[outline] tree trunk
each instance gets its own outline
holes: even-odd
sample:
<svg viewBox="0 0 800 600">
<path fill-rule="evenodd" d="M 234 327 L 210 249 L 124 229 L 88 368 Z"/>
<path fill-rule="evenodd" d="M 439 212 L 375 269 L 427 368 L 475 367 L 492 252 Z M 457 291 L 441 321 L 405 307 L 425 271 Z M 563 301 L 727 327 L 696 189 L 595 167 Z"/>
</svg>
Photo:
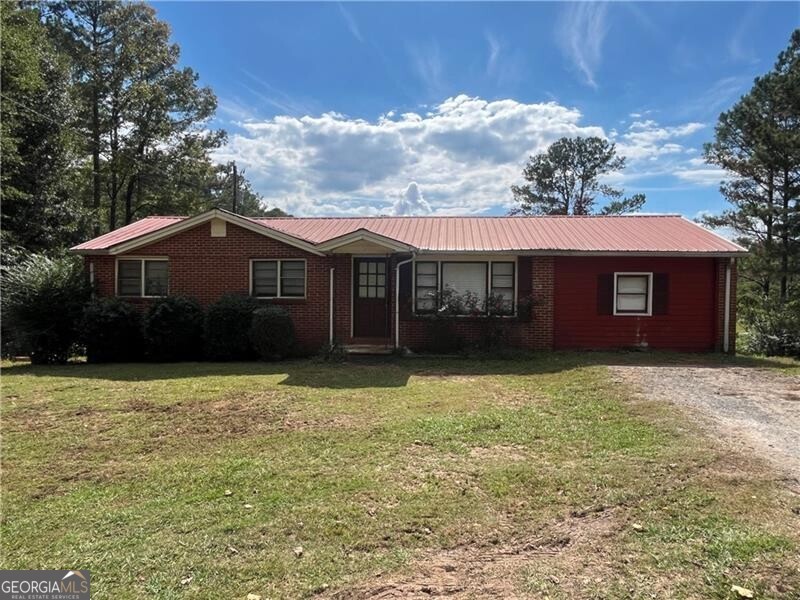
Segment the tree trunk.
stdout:
<svg viewBox="0 0 800 600">
<path fill-rule="evenodd" d="M 781 241 L 780 260 L 781 264 L 780 289 L 780 299 L 783 304 L 788 301 L 789 258 L 790 256 L 790 226 L 789 203 L 790 190 L 789 171 L 784 167 L 783 180 L 782 206 L 781 209 Z"/>
<path fill-rule="evenodd" d="M 100 232 L 101 181 L 100 172 L 100 134 L 99 111 L 99 95 L 96 82 L 93 86 L 92 97 L 92 156 L 93 178 L 93 207 L 94 235 L 98 236 Z"/>
</svg>

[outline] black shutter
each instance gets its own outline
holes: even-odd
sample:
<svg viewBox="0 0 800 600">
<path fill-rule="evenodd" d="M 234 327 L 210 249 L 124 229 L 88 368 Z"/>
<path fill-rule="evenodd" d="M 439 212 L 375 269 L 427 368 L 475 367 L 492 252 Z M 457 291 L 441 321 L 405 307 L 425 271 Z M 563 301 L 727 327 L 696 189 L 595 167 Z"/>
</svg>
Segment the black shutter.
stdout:
<svg viewBox="0 0 800 600">
<path fill-rule="evenodd" d="M 413 263 L 408 263 L 400 267 L 399 298 L 399 312 L 401 320 L 409 320 L 412 315 L 412 287 Z"/>
<path fill-rule="evenodd" d="M 532 291 L 532 280 L 531 276 L 532 268 L 532 257 L 518 257 L 518 266 L 517 281 L 518 289 L 517 291 L 518 299 L 524 298 L 530 295 Z"/>
<path fill-rule="evenodd" d="M 668 314 L 669 291 L 669 273 L 655 273 L 653 276 L 653 288 L 652 311 L 652 315 L 664 315 Z"/>
<path fill-rule="evenodd" d="M 614 276 L 612 272 L 608 274 L 599 274 L 597 280 L 597 314 L 602 315 L 612 315 L 614 304 Z"/>
</svg>

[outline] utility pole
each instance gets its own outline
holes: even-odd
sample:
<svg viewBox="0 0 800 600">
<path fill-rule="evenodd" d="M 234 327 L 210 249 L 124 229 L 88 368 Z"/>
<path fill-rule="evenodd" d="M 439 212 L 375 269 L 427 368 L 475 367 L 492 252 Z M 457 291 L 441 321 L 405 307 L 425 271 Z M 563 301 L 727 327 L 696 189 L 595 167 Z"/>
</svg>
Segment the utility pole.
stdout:
<svg viewBox="0 0 800 600">
<path fill-rule="evenodd" d="M 237 213 L 238 207 L 238 176 L 237 167 L 234 161 L 233 166 L 233 176 L 232 174 L 233 191 L 232 212 Z"/>
</svg>

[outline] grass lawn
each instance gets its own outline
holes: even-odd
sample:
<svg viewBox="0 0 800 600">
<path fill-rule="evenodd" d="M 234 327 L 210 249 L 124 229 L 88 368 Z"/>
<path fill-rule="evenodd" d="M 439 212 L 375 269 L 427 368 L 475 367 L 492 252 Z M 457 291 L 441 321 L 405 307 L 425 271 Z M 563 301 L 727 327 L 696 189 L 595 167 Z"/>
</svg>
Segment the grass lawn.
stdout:
<svg viewBox="0 0 800 600">
<path fill-rule="evenodd" d="M 321 596 L 358 597 L 390 585 L 410 595 L 416 582 L 469 597 L 498 596 L 569 598 L 733 598 L 731 584 L 754 590 L 756 597 L 797 598 L 800 587 L 800 498 L 760 462 L 719 449 L 671 405 L 643 401 L 612 379 L 602 362 L 621 360 L 619 355 L 555 354 L 513 361 L 411 359 L 330 364 L 315 362 L 35 367 L 7 364 L 2 377 L 2 568 L 86 568 L 91 571 L 93 598 L 245 598 L 250 592 L 266 598 Z M 774 364 L 793 373 L 797 363 Z"/>
</svg>

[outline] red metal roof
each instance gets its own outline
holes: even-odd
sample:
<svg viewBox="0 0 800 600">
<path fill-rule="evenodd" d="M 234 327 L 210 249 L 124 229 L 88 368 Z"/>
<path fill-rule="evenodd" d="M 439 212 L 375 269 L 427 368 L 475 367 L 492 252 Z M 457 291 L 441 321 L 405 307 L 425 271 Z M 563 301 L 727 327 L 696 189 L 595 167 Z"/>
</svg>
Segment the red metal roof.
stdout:
<svg viewBox="0 0 800 600">
<path fill-rule="evenodd" d="M 741 247 L 678 215 L 623 215 L 625 216 L 459 217 L 266 218 L 248 219 L 263 226 L 314 244 L 318 244 L 361 230 L 387 237 L 423 251 L 452 252 L 542 251 L 571 252 L 742 253 Z M 72 250 L 103 250 L 173 224 L 184 217 L 149 217 L 79 245 Z"/>
<path fill-rule="evenodd" d="M 98 237 L 94 238 L 72 248 L 71 250 L 79 253 L 83 250 L 101 250 L 110 248 L 118 244 L 132 240 L 142 235 L 157 231 L 177 222 L 184 220 L 187 217 L 177 216 L 151 216 L 114 230 Z"/>
</svg>

